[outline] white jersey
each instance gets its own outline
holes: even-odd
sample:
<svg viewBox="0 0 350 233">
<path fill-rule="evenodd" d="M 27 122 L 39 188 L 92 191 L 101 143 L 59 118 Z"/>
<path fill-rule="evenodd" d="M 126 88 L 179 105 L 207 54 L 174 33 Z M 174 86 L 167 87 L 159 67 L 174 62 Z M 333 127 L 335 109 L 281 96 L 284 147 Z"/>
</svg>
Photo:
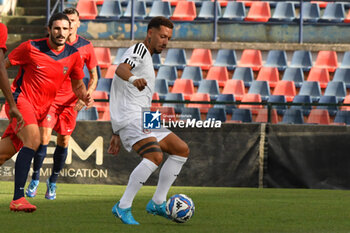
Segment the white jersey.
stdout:
<svg viewBox="0 0 350 233">
<path fill-rule="evenodd" d="M 144 90 L 140 91 L 132 84 L 116 75 L 115 74 L 111 85 L 110 98 L 110 113 L 113 132 L 117 132 L 122 128 L 126 126 L 130 121 L 141 120 L 142 114 L 142 108 L 149 108 L 151 105 L 155 82 L 155 74 L 151 54 L 143 43 L 137 43 L 126 50 L 119 63 L 128 63 L 132 68 L 131 73 L 138 78 L 143 78 L 147 81 L 147 85 Z"/>
</svg>

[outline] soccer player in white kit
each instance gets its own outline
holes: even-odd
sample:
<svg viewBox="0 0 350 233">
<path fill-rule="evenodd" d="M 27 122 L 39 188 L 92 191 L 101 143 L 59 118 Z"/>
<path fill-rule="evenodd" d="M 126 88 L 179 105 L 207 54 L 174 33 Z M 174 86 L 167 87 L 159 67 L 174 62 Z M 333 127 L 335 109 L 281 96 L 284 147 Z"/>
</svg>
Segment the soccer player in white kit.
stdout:
<svg viewBox="0 0 350 233">
<path fill-rule="evenodd" d="M 126 189 L 122 197 L 112 208 L 112 213 L 125 224 L 140 224 L 132 217 L 131 208 L 134 197 L 152 173 L 156 170 L 163 160 L 163 151 L 169 154 L 160 171 L 159 178 L 156 190 L 152 198 L 148 203 L 146 207 L 146 212 L 168 218 L 165 210 L 167 194 L 171 186 L 177 177 L 187 159 L 189 153 L 189 149 L 187 144 L 171 131 L 167 130 L 147 132 L 143 130 L 142 121 L 142 113 L 143 109 L 151 106 L 153 91 L 154 93 L 155 75 L 152 59 L 152 53 L 160 54 L 167 45 L 172 36 L 173 24 L 170 20 L 164 17 L 155 17 L 148 23 L 147 35 L 143 43 L 138 43 L 130 47 L 122 57 L 116 70 L 116 74 L 112 82 L 110 97 L 110 110 L 113 133 L 107 153 L 116 154 L 119 152 L 121 142 L 127 151 L 135 150 L 143 159 L 131 173 L 129 179 Z"/>
</svg>

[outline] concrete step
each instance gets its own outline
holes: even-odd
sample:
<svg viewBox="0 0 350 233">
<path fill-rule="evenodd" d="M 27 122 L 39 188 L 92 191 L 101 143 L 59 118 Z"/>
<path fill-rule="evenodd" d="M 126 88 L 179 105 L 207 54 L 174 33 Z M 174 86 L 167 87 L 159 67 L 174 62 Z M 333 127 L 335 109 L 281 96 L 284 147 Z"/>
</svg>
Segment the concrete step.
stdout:
<svg viewBox="0 0 350 233">
<path fill-rule="evenodd" d="M 2 17 L 2 23 L 4 23 L 8 28 L 15 24 L 20 25 L 30 24 L 33 25 L 42 25 L 42 26 L 46 25 L 46 17 L 44 16 L 6 16 Z"/>
<path fill-rule="evenodd" d="M 33 7 L 17 7 L 16 10 L 16 15 L 19 16 L 45 16 L 46 14 L 46 7 L 42 6 L 37 7 L 35 6 Z"/>
<path fill-rule="evenodd" d="M 45 37 L 47 35 L 44 33 L 42 34 L 8 34 L 8 37 L 6 45 L 7 45 L 8 51 L 11 51 L 21 43 L 30 39 L 37 39 Z"/>
<path fill-rule="evenodd" d="M 45 6 L 46 8 L 46 1 L 42 0 L 19 0 L 17 6 L 21 7 L 25 7 L 40 6 Z"/>
<path fill-rule="evenodd" d="M 17 25 L 15 24 L 8 27 L 8 33 L 11 34 L 45 34 L 47 30 L 45 25 L 30 25 L 26 24 L 22 25 Z"/>
</svg>

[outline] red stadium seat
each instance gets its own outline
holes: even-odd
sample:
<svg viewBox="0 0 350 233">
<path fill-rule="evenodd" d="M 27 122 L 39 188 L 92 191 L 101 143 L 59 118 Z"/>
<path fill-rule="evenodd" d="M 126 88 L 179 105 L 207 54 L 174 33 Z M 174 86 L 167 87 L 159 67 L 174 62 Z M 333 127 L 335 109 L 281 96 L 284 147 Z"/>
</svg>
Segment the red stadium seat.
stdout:
<svg viewBox="0 0 350 233">
<path fill-rule="evenodd" d="M 207 113 L 209 109 L 209 108 L 213 107 L 209 104 L 192 103 L 187 105 L 188 108 L 199 108 L 201 113 Z M 192 95 L 190 100 L 193 101 L 210 101 L 210 95 L 206 93 L 196 93 Z"/>
<path fill-rule="evenodd" d="M 253 71 L 259 71 L 262 65 L 262 58 L 261 51 L 259 50 L 250 49 L 247 49 L 243 50 L 239 65 L 239 67 L 251 67 Z"/>
<path fill-rule="evenodd" d="M 217 2 L 219 2 L 221 7 L 226 7 L 229 1 L 225 0 L 217 0 Z M 211 0 L 213 2 L 216 0 Z"/>
<path fill-rule="evenodd" d="M 242 99 L 241 102 L 262 102 L 262 100 L 260 94 L 245 94 Z M 240 107 L 238 108 L 243 109 L 250 109 L 252 112 L 252 114 L 256 114 L 258 113 L 258 109 L 262 109 L 264 107 L 261 105 L 257 105 L 243 104 L 238 106 Z"/>
<path fill-rule="evenodd" d="M 274 88 L 279 80 L 279 73 L 277 68 L 275 67 L 262 67 L 259 72 L 256 80 L 259 81 L 266 81 L 268 82 L 270 87 Z"/>
<path fill-rule="evenodd" d="M 326 8 L 326 7 L 328 3 L 327 1 L 310 1 L 310 3 L 314 3 L 318 4 L 320 8 Z"/>
<path fill-rule="evenodd" d="M 118 65 L 110 65 L 107 70 L 104 78 L 113 79 L 117 66 Z"/>
<path fill-rule="evenodd" d="M 177 2 L 186 1 L 188 0 L 162 0 L 163 2 L 168 1 L 166 2 L 170 2 L 171 6 L 175 6 L 179 3 Z"/>
<path fill-rule="evenodd" d="M 251 7 L 252 3 L 257 1 L 261 1 L 259 0 L 237 0 L 237 2 L 244 2 L 245 6 L 247 7 Z"/>
<path fill-rule="evenodd" d="M 321 88 L 326 88 L 330 80 L 329 73 L 327 69 L 328 68 L 312 67 L 310 71 L 308 76 L 307 81 L 318 81 L 320 85 Z"/>
<path fill-rule="evenodd" d="M 350 104 L 350 95 L 347 95 L 344 100 L 343 103 L 344 104 Z M 341 106 L 340 109 L 342 111 L 350 111 L 350 106 Z"/>
<path fill-rule="evenodd" d="M 228 81 L 228 76 L 229 78 L 228 72 L 226 67 L 214 66 L 209 69 L 209 70 L 206 77 L 207 80 L 217 80 L 218 82 L 219 87 L 224 87 L 227 81 Z"/>
<path fill-rule="evenodd" d="M 98 112 L 98 119 L 102 119 L 105 117 L 103 117 L 106 111 L 110 112 L 109 111 L 109 102 L 99 102 L 95 101 L 94 108 L 95 106 Z M 95 100 L 97 99 L 108 100 L 108 93 L 104 91 L 97 91 L 95 90 L 92 94 L 92 98 Z"/>
<path fill-rule="evenodd" d="M 222 94 L 233 94 L 236 100 L 241 101 L 243 97 L 245 94 L 245 88 L 243 80 L 237 80 L 231 79 L 227 81 L 222 92 Z"/>
<path fill-rule="evenodd" d="M 189 21 L 193 21 L 196 17 L 197 16 L 196 11 L 196 7 L 194 2 L 192 1 L 179 1 L 176 6 L 172 16 L 170 17 L 172 21 L 173 20 Z"/>
<path fill-rule="evenodd" d="M 79 18 L 85 20 L 94 20 L 96 17 L 98 13 L 98 12 L 95 0 L 79 0 L 76 8 L 78 10 L 79 14 Z"/>
<path fill-rule="evenodd" d="M 103 5 L 104 1 L 105 0 L 95 0 L 97 5 Z"/>
<path fill-rule="evenodd" d="M 194 88 L 193 81 L 189 79 L 176 79 L 172 88 L 171 93 L 181 93 L 184 95 L 184 99 L 186 100 L 190 100 L 192 94 L 193 96 L 194 92 Z"/>
<path fill-rule="evenodd" d="M 268 122 L 268 109 L 258 109 L 257 111 L 257 115 L 255 119 L 255 122 Z M 277 110 L 275 109 L 271 109 L 271 123 L 275 123 L 274 124 L 278 123 L 278 117 Z"/>
<path fill-rule="evenodd" d="M 5 104 L 3 104 L 1 108 L 0 115 L 0 119 L 8 119 L 8 118 L 5 111 Z"/>
<path fill-rule="evenodd" d="M 317 56 L 316 61 L 314 66 L 317 67 L 327 68 L 329 72 L 334 72 L 337 68 L 338 66 L 337 55 L 336 51 L 319 51 Z"/>
<path fill-rule="evenodd" d="M 98 62 L 98 65 L 102 68 L 107 68 L 111 65 L 112 61 L 111 60 L 111 56 L 110 49 L 105 47 L 94 47 L 95 54 Z"/>
<path fill-rule="evenodd" d="M 328 110 L 326 109 L 312 109 L 310 112 L 309 117 L 308 115 L 307 123 L 312 124 L 318 124 L 329 125 L 331 122 Z"/>
<path fill-rule="evenodd" d="M 201 67 L 202 70 L 209 70 L 209 69 L 213 64 L 212 56 L 211 54 L 211 50 L 209 49 L 200 49 L 197 48 L 193 49 L 192 54 L 190 60 L 188 64 L 190 66 L 197 66 Z"/>
<path fill-rule="evenodd" d="M 160 100 L 159 96 L 157 92 L 154 92 L 152 98 L 152 100 Z M 162 106 L 161 103 L 153 103 L 152 101 L 152 106 L 155 107 L 161 107 Z"/>
<path fill-rule="evenodd" d="M 246 21 L 263 22 L 267 22 L 271 17 L 270 7 L 269 2 L 253 2 L 250 7 L 250 9 L 245 20 Z"/>
<path fill-rule="evenodd" d="M 290 102 L 293 101 L 294 97 L 296 94 L 296 90 L 295 86 L 294 81 L 293 81 L 282 80 L 278 82 L 273 92 L 273 95 L 281 95 L 285 96 L 286 100 L 286 101 Z"/>
<path fill-rule="evenodd" d="M 350 11 L 349 11 L 344 20 L 345 23 L 350 23 Z"/>
<path fill-rule="evenodd" d="M 156 111 L 158 110 L 161 114 L 161 121 L 165 120 L 166 122 L 170 121 L 174 121 L 176 120 L 176 116 L 174 107 L 157 107 L 153 106 L 149 109 L 152 111 Z"/>
</svg>

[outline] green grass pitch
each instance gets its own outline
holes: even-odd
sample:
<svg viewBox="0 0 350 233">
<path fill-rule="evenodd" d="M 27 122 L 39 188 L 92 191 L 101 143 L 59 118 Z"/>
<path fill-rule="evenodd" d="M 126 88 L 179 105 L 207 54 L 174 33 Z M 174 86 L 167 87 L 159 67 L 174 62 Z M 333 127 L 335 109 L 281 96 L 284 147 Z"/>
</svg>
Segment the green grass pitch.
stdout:
<svg viewBox="0 0 350 233">
<path fill-rule="evenodd" d="M 142 224 L 138 226 L 124 225 L 112 215 L 111 208 L 123 193 L 125 186 L 103 185 L 58 184 L 57 199 L 53 201 L 45 200 L 46 185 L 42 182 L 39 186 L 37 197 L 33 199 L 29 199 L 31 203 L 37 205 L 37 211 L 33 213 L 9 212 L 9 204 L 12 198 L 13 182 L 0 182 L 0 212 L 1 228 L 0 232 L 5 233 L 24 232 L 28 233 L 51 232 L 82 232 L 86 233 L 93 232 L 137 232 L 148 233 L 162 232 L 166 233 L 177 232 L 199 233 L 200 232 L 217 233 L 230 232 L 273 232 L 280 233 L 289 232 L 322 233 L 333 233 L 350 232 L 350 192 L 337 190 L 275 189 L 235 188 L 183 187 L 172 187 L 169 194 L 184 193 L 193 199 L 196 207 L 196 212 L 192 219 L 184 224 L 178 224 L 146 213 L 145 207 L 155 190 L 154 186 L 146 186 L 142 188 L 134 200 L 133 209 L 134 218 Z"/>
</svg>

